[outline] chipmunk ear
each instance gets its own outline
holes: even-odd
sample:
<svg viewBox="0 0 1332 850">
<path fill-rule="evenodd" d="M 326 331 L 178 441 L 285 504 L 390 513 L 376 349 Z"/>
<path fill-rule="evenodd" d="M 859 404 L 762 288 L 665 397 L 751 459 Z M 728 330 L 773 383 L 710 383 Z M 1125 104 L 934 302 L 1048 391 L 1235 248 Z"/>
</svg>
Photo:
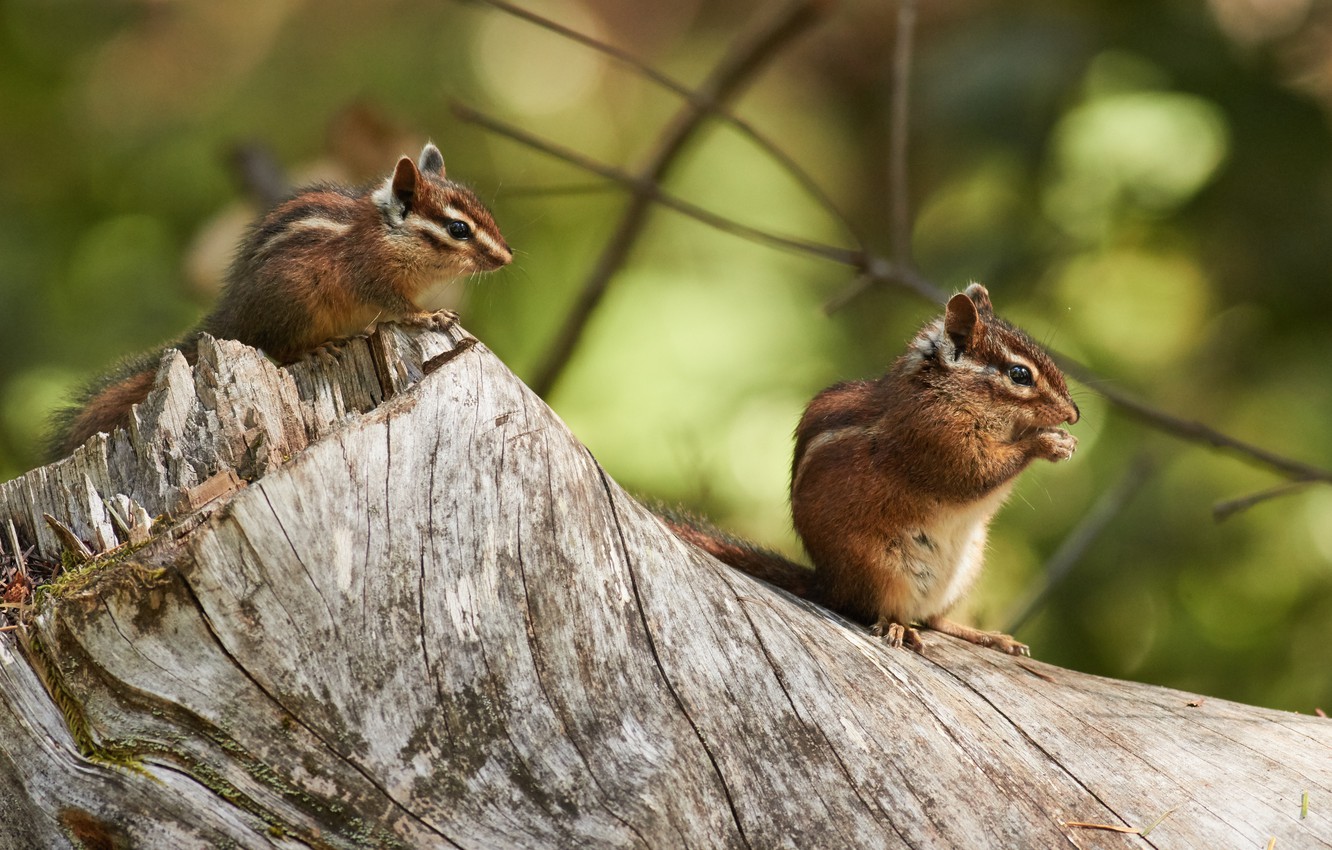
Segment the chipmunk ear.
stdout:
<svg viewBox="0 0 1332 850">
<path fill-rule="evenodd" d="M 421 172 L 432 174 L 442 180 L 445 176 L 445 164 L 441 152 L 433 143 L 427 143 L 423 149 L 418 162 L 418 167 Z"/>
<path fill-rule="evenodd" d="M 985 315 L 994 316 L 994 310 L 987 290 L 983 285 L 974 282 L 969 285 L 965 291 L 965 295 L 971 300 L 980 314 Z"/>
<path fill-rule="evenodd" d="M 970 348 L 982 327 L 977 305 L 971 297 L 969 288 L 967 293 L 954 295 L 947 304 L 945 313 L 944 328 L 954 346 L 954 359 Z M 983 303 L 988 304 L 988 296 Z"/>
<path fill-rule="evenodd" d="M 410 158 L 403 156 L 398 162 L 391 180 L 391 188 L 393 194 L 405 210 L 411 208 L 417 189 L 417 185 L 421 177 L 416 165 Z"/>
</svg>

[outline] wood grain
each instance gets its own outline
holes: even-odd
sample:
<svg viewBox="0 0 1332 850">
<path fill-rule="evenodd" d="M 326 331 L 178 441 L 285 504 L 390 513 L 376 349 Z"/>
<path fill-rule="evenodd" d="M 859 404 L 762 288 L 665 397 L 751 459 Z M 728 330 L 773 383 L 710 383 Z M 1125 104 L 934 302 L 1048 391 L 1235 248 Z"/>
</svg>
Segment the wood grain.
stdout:
<svg viewBox="0 0 1332 850">
<path fill-rule="evenodd" d="M 0 637 L 0 848 L 85 846 L 184 847 L 1201 847 L 1331 847 L 1332 723 L 1098 677 L 989 652 L 930 632 L 925 656 L 886 648 L 860 628 L 731 570 L 677 539 L 612 481 L 551 411 L 486 349 L 458 330 L 445 335 L 393 328 L 347 346 L 332 360 L 279 369 L 248 349 L 219 341 L 195 370 L 168 359 L 131 433 L 96 438 L 69 459 L 0 487 L 0 523 L 12 516 L 24 544 L 55 552 L 32 517 L 51 512 L 99 552 L 120 533 L 96 508 L 131 500 L 154 516 L 180 509 L 144 549 L 103 561 L 41 602 L 24 630 Z M 181 495 L 229 468 L 247 482 L 196 508 Z M 1068 825 L 1079 823 L 1142 829 L 1169 812 L 1146 836 Z"/>
</svg>

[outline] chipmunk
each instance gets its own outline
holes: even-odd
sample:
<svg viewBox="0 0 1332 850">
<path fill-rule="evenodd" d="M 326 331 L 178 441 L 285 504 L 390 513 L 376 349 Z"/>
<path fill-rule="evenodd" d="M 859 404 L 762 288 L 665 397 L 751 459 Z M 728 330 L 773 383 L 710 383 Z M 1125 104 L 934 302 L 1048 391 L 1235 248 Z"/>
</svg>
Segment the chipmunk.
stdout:
<svg viewBox="0 0 1332 850">
<path fill-rule="evenodd" d="M 996 316 L 986 288 L 976 283 L 949 299 L 944 314 L 925 326 L 882 378 L 836 384 L 815 396 L 796 429 L 790 493 L 793 523 L 815 567 L 811 570 L 728 537 L 670 518 L 671 530 L 726 563 L 869 625 L 894 646 L 924 647 L 913 623 L 1011 654 L 1028 655 L 1028 647 L 1009 636 L 963 626 L 944 617 L 970 587 L 981 570 L 989 522 L 1011 490 L 1017 475 L 1035 459 L 1065 460 L 1073 454 L 1077 440 L 1059 425 L 1077 423 L 1080 413 L 1057 366 L 1032 338 Z"/>
<path fill-rule="evenodd" d="M 471 190 L 446 178 L 443 156 L 434 144 L 426 144 L 417 162 L 404 155 L 383 183 L 360 190 L 322 184 L 303 190 L 271 210 L 253 225 L 239 247 L 216 307 L 192 330 L 174 344 L 194 364 L 200 335 L 236 340 L 262 350 L 279 363 L 288 364 L 332 341 L 363 332 L 379 320 L 445 328 L 457 318 L 451 311 L 427 312 L 417 306 L 417 297 L 437 283 L 463 275 L 495 270 L 511 262 L 512 254 L 488 209 Z M 131 359 L 93 384 L 58 424 L 52 446 L 54 458 L 67 454 L 93 434 L 126 425 L 131 406 L 143 401 L 151 388 L 162 349 Z"/>
</svg>

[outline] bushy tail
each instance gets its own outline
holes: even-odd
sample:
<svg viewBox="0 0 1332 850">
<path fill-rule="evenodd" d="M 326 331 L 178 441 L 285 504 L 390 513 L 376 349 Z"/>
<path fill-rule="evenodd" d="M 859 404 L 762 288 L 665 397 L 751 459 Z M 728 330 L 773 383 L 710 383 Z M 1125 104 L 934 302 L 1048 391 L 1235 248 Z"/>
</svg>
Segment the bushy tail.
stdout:
<svg viewBox="0 0 1332 850">
<path fill-rule="evenodd" d="M 658 513 L 677 537 L 699 547 L 727 565 L 774 585 L 802 598 L 814 598 L 812 578 L 814 574 L 811 569 L 784 558 L 780 555 L 728 534 L 695 517 L 683 515 L 676 511 L 654 507 L 654 511 Z"/>
<path fill-rule="evenodd" d="M 162 354 L 172 347 L 180 349 L 192 364 L 197 356 L 197 334 L 174 344 L 126 358 L 110 370 L 91 381 L 76 394 L 69 405 L 53 414 L 44 455 L 48 463 L 66 456 L 96 433 L 127 426 L 131 407 L 144 401 L 152 387 Z"/>
</svg>

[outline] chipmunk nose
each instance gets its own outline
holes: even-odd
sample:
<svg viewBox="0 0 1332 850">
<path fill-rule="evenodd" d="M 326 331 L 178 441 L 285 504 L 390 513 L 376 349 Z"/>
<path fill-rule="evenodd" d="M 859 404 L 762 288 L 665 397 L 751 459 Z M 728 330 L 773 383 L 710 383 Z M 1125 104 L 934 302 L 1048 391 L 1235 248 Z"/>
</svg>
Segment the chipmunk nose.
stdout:
<svg viewBox="0 0 1332 850">
<path fill-rule="evenodd" d="M 1068 401 L 1071 408 L 1071 415 L 1069 415 L 1065 421 L 1070 425 L 1075 424 L 1080 420 L 1080 410 L 1075 402 L 1070 401 Z"/>
</svg>

